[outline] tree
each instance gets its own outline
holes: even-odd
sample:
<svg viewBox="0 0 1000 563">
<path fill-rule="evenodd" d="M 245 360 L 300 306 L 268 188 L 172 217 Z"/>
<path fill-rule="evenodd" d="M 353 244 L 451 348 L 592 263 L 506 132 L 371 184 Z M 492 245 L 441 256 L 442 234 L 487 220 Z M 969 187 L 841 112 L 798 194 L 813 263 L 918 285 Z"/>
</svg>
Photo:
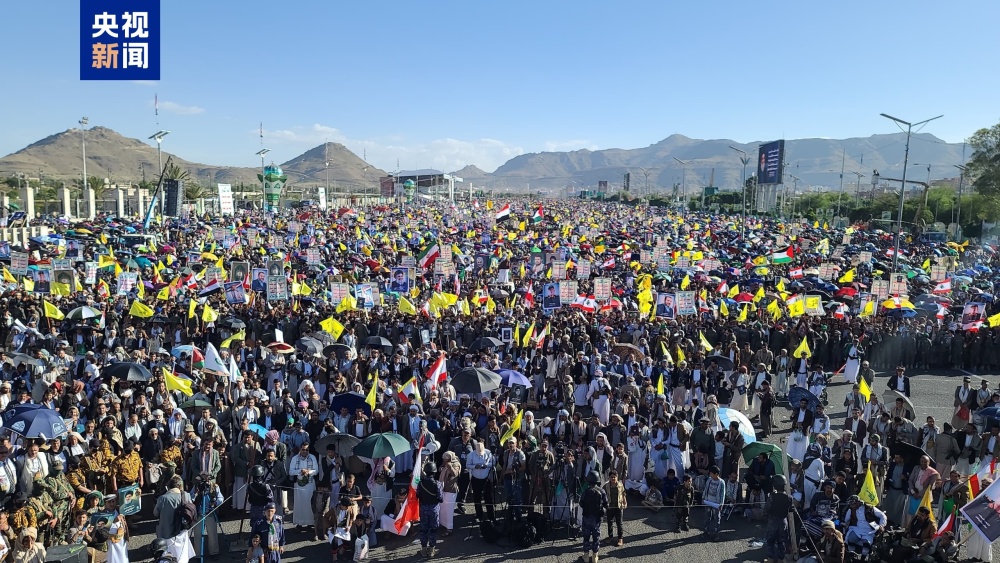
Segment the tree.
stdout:
<svg viewBox="0 0 1000 563">
<path fill-rule="evenodd" d="M 184 183 L 191 181 L 191 176 L 189 171 L 183 169 L 171 162 L 166 168 L 164 174 L 164 179 L 176 180 L 186 182 Z"/>
<path fill-rule="evenodd" d="M 184 198 L 188 201 L 195 201 L 199 199 L 210 197 L 212 193 L 212 191 L 195 182 L 189 181 L 184 184 Z"/>
<path fill-rule="evenodd" d="M 984 128 L 977 131 L 968 139 L 968 143 L 973 149 L 973 153 L 967 166 L 969 177 L 973 178 L 973 187 L 978 193 L 989 196 L 1000 196 L 1000 123 L 988 128 Z"/>
</svg>

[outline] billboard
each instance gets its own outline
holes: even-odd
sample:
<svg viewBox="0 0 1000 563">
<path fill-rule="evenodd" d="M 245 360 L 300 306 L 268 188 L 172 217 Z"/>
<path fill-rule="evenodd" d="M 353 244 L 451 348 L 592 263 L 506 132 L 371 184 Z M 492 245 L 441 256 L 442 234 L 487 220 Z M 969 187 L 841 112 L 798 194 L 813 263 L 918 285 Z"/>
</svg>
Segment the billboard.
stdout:
<svg viewBox="0 0 1000 563">
<path fill-rule="evenodd" d="M 757 169 L 758 185 L 773 185 L 782 183 L 784 156 L 784 140 L 780 140 L 760 145 L 759 150 Z"/>
</svg>

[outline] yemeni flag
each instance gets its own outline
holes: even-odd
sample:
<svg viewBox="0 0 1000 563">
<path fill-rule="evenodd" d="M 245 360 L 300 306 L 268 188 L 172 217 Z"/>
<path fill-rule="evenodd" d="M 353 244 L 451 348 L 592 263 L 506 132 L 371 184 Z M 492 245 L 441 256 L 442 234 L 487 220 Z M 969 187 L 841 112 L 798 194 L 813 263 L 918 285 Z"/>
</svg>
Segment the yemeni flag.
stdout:
<svg viewBox="0 0 1000 563">
<path fill-rule="evenodd" d="M 954 519 L 955 513 L 953 511 L 948 514 L 948 516 L 938 529 L 933 538 L 939 538 L 945 533 L 950 531 L 954 533 Z"/>
<path fill-rule="evenodd" d="M 785 249 L 781 251 L 776 252 L 771 255 L 771 262 L 774 264 L 779 264 L 790 263 L 794 257 L 794 249 L 790 246 Z"/>
<path fill-rule="evenodd" d="M 982 490 L 981 485 L 982 480 L 992 475 L 995 469 L 996 464 L 996 460 L 992 459 L 990 464 L 983 466 L 979 462 L 973 471 L 973 475 L 968 479 L 968 485 L 970 492 L 970 498 L 976 498 Z"/>
<path fill-rule="evenodd" d="M 500 210 L 496 212 L 495 217 L 495 221 L 499 223 L 500 222 L 510 219 L 511 211 L 509 203 L 503 206 Z"/>
<path fill-rule="evenodd" d="M 434 262 L 441 254 L 439 245 L 435 243 L 426 247 L 418 256 L 417 260 L 419 267 L 425 269 L 431 266 Z"/>
<path fill-rule="evenodd" d="M 407 497 L 399 511 L 394 523 L 397 533 L 401 533 L 406 524 L 419 521 L 419 502 L 417 496 L 417 486 L 419 486 L 423 466 L 422 453 L 423 444 L 424 444 L 423 436 L 421 436 L 415 461 Z"/>
<path fill-rule="evenodd" d="M 216 278 L 214 279 L 202 289 L 199 293 L 199 297 L 204 297 L 216 292 L 223 290 L 223 286 L 220 280 Z"/>
<path fill-rule="evenodd" d="M 446 355 L 443 351 L 437 360 L 431 366 L 426 375 L 427 379 L 431 382 L 432 389 L 435 388 L 446 380 L 447 376 L 446 359 Z"/>
<path fill-rule="evenodd" d="M 544 206 L 540 205 L 535 212 L 532 217 L 532 223 L 541 223 L 544 218 L 544 212 L 543 207 Z"/>
</svg>

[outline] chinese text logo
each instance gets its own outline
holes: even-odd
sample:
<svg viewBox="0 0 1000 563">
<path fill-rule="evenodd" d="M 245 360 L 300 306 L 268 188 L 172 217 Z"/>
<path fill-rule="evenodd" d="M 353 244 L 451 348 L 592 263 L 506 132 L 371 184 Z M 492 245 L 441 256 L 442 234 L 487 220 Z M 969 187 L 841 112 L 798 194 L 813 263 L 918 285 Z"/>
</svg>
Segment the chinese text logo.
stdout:
<svg viewBox="0 0 1000 563">
<path fill-rule="evenodd" d="M 81 80 L 160 80 L 160 9 L 159 0 L 81 0 L 81 33 L 80 74 Z"/>
</svg>

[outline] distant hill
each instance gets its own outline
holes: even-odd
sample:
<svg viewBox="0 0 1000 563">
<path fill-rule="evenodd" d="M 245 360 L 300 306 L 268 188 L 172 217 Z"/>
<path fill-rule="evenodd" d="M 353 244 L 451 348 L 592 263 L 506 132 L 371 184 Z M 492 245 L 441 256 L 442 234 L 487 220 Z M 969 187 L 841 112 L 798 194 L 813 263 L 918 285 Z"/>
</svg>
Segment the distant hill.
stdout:
<svg viewBox="0 0 1000 563">
<path fill-rule="evenodd" d="M 459 170 L 451 173 L 454 176 L 460 177 L 466 182 L 472 182 L 473 184 L 477 184 L 484 180 L 488 177 L 489 174 L 474 165 L 468 165 Z"/>
<path fill-rule="evenodd" d="M 738 154 L 729 145 L 745 150 L 751 157 L 746 173 L 748 177 L 754 173 L 759 142 L 741 143 L 730 140 L 698 140 L 679 135 L 671 136 L 645 148 L 629 149 L 581 150 L 566 152 L 529 153 L 512 158 L 483 180 L 495 187 L 522 186 L 529 181 L 532 188 L 562 189 L 573 185 L 573 191 L 585 187 L 595 187 L 600 180 L 608 181 L 611 189 L 621 184 L 625 173 L 630 171 L 632 189 L 644 187 L 648 173 L 651 190 L 669 189 L 674 183 L 686 183 L 688 190 L 707 185 L 714 169 L 714 185 L 726 189 L 739 187 L 743 171 Z M 853 190 L 858 180 L 854 172 L 865 174 L 861 184 L 870 183 L 872 170 L 877 168 L 883 177 L 901 177 L 906 134 L 896 133 L 863 138 L 786 140 L 785 179 L 789 185 L 793 182 L 791 176 L 799 177 L 799 189 L 811 186 L 839 187 L 841 166 L 843 161 L 845 191 Z M 911 139 L 908 177 L 926 182 L 929 163 L 931 179 L 955 177 L 957 173 L 953 165 L 962 163 L 962 145 L 947 143 L 930 134 L 914 134 Z M 673 158 L 688 162 L 686 167 Z"/>
<path fill-rule="evenodd" d="M 99 126 L 86 130 L 87 175 L 111 178 L 140 179 L 144 170 L 147 180 L 155 180 L 158 166 L 156 146 L 142 140 L 125 137 L 111 129 Z M 366 163 L 340 143 L 328 143 L 316 147 L 280 165 L 288 176 L 291 185 L 323 185 L 327 182 L 326 163 L 329 162 L 329 177 L 331 184 L 375 185 L 384 172 Z M 81 176 L 81 130 L 71 129 L 47 137 L 0 159 L 0 169 L 7 173 L 24 173 L 36 178 L 40 173 L 43 178 L 68 181 Z M 258 168 L 218 166 L 196 163 L 174 155 L 172 162 L 190 173 L 197 181 L 206 186 L 213 183 L 257 183 Z M 162 159 L 165 164 L 170 153 L 163 151 Z"/>
</svg>

